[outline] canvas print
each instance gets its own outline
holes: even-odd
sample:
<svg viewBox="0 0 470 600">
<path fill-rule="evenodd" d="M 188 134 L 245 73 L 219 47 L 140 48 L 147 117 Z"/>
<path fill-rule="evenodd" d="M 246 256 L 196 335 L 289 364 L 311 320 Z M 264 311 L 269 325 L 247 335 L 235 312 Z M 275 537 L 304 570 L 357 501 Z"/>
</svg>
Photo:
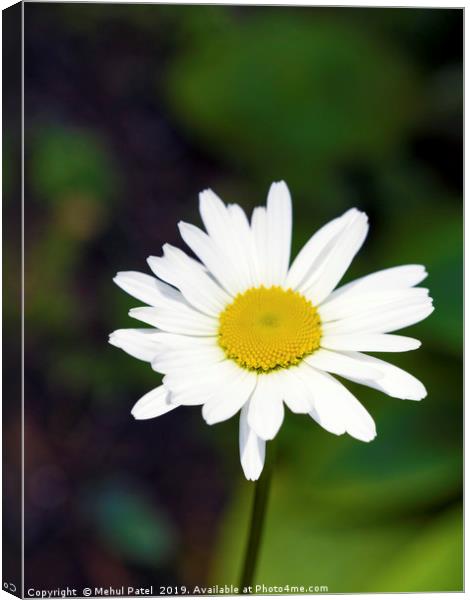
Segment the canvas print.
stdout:
<svg viewBox="0 0 470 600">
<path fill-rule="evenodd" d="M 25 2 L 4 10 L 3 318 L 4 344 L 3 590 L 22 598 L 439 592 L 463 591 L 463 374 L 462 370 L 463 124 L 463 9 L 395 8 Z"/>
</svg>

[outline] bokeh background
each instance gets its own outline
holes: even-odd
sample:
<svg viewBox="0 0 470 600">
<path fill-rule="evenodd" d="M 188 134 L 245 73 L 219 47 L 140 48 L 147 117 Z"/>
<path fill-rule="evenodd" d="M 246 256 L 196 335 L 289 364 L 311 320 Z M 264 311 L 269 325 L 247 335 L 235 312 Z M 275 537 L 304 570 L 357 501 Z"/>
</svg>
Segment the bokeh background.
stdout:
<svg viewBox="0 0 470 600">
<path fill-rule="evenodd" d="M 160 382 L 151 368 L 106 343 L 109 331 L 135 325 L 126 312 L 138 303 L 111 283 L 117 270 L 147 270 L 145 259 L 167 242 L 183 247 L 176 230 L 179 219 L 199 223 L 197 193 L 207 187 L 248 210 L 264 201 L 271 180 L 286 179 L 294 198 L 294 251 L 298 250 L 316 228 L 353 205 L 368 211 L 372 232 L 345 280 L 404 262 L 426 264 L 437 311 L 409 332 L 424 341 L 420 351 L 387 357 L 417 375 L 427 385 L 428 397 L 420 403 L 395 400 L 372 390 L 350 385 L 377 421 L 378 437 L 371 445 L 326 433 L 307 417 L 288 414 L 279 436 L 278 456 L 257 581 L 269 585 L 326 585 L 333 592 L 449 591 L 462 589 L 462 10 L 54 4 L 25 4 L 26 218 L 26 488 L 26 585 L 34 587 L 132 585 L 193 585 L 237 583 L 253 486 L 244 480 L 238 460 L 238 419 L 208 428 L 197 407 L 178 410 L 156 420 L 136 423 L 129 414 L 135 400 Z"/>
</svg>

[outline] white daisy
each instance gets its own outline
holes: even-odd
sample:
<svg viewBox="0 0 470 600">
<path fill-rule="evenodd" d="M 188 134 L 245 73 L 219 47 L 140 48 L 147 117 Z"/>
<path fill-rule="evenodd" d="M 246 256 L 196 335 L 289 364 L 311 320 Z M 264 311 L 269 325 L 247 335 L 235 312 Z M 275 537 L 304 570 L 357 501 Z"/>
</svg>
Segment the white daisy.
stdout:
<svg viewBox="0 0 470 600">
<path fill-rule="evenodd" d="M 377 436 L 374 421 L 364 407 L 333 374 L 381 391 L 399 399 L 421 400 L 427 391 L 417 379 L 401 369 L 362 352 L 400 352 L 419 348 L 419 340 L 389 333 L 425 319 L 434 310 L 427 289 L 415 287 L 428 275 L 422 265 L 408 265 L 385 269 L 336 288 L 365 239 L 368 229 L 367 215 L 354 208 L 325 225 L 311 237 L 290 266 L 292 212 L 290 195 L 285 182 L 271 184 L 266 207 L 255 207 L 250 223 L 240 205 L 225 205 L 210 189 L 200 193 L 200 211 L 206 232 L 190 224 L 179 222 L 181 236 L 200 261 L 195 260 L 179 249 L 165 243 L 162 257 L 149 257 L 148 262 L 156 277 L 133 271 L 118 273 L 114 280 L 118 286 L 148 306 L 132 309 L 129 314 L 153 328 L 116 330 L 110 337 L 110 343 L 151 364 L 154 370 L 164 374 L 163 384 L 143 396 L 131 411 L 136 420 L 157 417 L 182 405 L 202 405 L 202 417 L 211 425 L 228 419 L 240 411 L 240 458 L 246 479 L 257 480 L 263 468 L 266 441 L 274 439 L 284 419 L 284 405 L 296 413 L 306 413 L 329 432 L 339 435 L 346 433 L 367 443 Z"/>
</svg>

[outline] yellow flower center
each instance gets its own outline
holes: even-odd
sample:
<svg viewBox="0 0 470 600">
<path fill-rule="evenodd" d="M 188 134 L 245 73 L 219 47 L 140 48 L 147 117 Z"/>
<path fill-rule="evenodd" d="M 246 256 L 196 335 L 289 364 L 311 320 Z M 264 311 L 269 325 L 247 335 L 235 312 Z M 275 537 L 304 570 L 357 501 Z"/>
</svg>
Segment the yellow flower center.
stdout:
<svg viewBox="0 0 470 600">
<path fill-rule="evenodd" d="M 245 369 L 266 372 L 298 364 L 305 356 L 314 352 L 320 346 L 321 324 L 316 308 L 304 296 L 290 289 L 286 290 L 276 286 L 268 288 L 262 286 L 258 288 L 251 288 L 242 294 L 238 294 L 232 303 L 220 314 L 219 343 L 228 358 L 232 359 Z"/>
</svg>

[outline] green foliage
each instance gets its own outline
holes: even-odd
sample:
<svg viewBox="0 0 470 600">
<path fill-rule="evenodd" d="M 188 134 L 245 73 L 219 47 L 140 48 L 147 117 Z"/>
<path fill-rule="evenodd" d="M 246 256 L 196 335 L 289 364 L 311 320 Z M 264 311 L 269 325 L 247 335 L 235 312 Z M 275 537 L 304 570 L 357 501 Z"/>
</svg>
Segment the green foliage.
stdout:
<svg viewBox="0 0 470 600">
<path fill-rule="evenodd" d="M 463 546 L 462 513 L 461 506 L 450 509 L 437 518 L 433 520 L 396 554 L 386 569 L 382 569 L 374 578 L 376 588 L 392 592 L 416 592 L 440 590 L 445 591 L 459 591 L 463 589 Z"/>
<path fill-rule="evenodd" d="M 390 517 L 382 504 L 387 492 L 392 493 L 388 508 L 397 497 L 392 488 L 398 485 L 402 491 L 408 485 L 420 486 L 420 479 L 412 476 L 411 469 L 409 478 L 392 479 L 376 498 L 373 487 L 361 487 L 360 479 L 356 481 L 357 473 L 334 470 L 329 485 L 320 477 L 313 480 L 318 471 L 315 467 L 317 455 L 307 443 L 302 450 L 310 458 L 311 470 L 303 469 L 304 479 L 296 472 L 292 478 L 286 465 L 276 470 L 259 565 L 255 583 L 270 585 L 328 585 L 330 593 L 353 592 L 427 591 L 435 590 L 454 591 L 461 589 L 462 579 L 461 546 L 461 510 L 457 506 L 434 517 L 422 513 Z M 244 483 L 226 518 L 214 567 L 213 577 L 236 585 L 243 554 L 252 486 Z M 349 479 L 349 495 L 341 495 L 341 487 L 345 479 Z M 380 482 L 373 485 L 378 492 Z"/>
<path fill-rule="evenodd" d="M 36 193 L 48 204 L 55 204 L 70 196 L 77 197 L 81 196 L 99 202 L 105 202 L 111 200 L 116 190 L 116 174 L 109 155 L 99 138 L 92 133 L 79 129 L 65 128 L 55 125 L 39 132 L 33 144 L 30 171 L 31 181 Z"/>
<path fill-rule="evenodd" d="M 423 336 L 437 350 L 461 355 L 462 340 L 463 290 L 463 233 L 461 212 L 455 209 L 451 200 L 443 197 L 441 202 L 428 203 L 425 209 L 414 207 L 406 211 L 406 219 L 401 213 L 387 218 L 385 230 L 378 248 L 378 257 L 384 265 L 390 262 L 389 257 L 393 256 L 395 264 L 414 263 L 425 264 L 430 277 L 424 281 L 422 285 L 430 288 L 437 311 L 428 319 L 414 329 L 416 336 Z"/>
<path fill-rule="evenodd" d="M 149 565 L 154 567 L 166 562 L 174 549 L 175 539 L 173 530 L 163 510 L 155 506 L 154 502 L 142 495 L 130 491 L 126 491 L 122 481 L 113 483 L 108 481 L 95 490 L 95 497 L 90 500 L 90 513 L 95 522 L 99 534 L 107 546 L 111 548 L 113 553 L 130 559 L 139 564 Z"/>
<path fill-rule="evenodd" d="M 31 145 L 31 154 L 28 172 L 30 185 L 41 208 L 41 227 L 29 228 L 29 221 L 26 222 L 28 237 L 26 243 L 28 258 L 25 267 L 26 271 L 27 317 L 41 329 L 59 330 L 62 334 L 65 324 L 71 329 L 80 327 L 80 320 L 84 312 L 79 310 L 77 295 L 74 290 L 73 273 L 79 267 L 85 243 L 97 235 L 106 224 L 106 214 L 116 195 L 118 180 L 115 166 L 99 135 L 80 129 L 48 124 L 38 129 Z"/>
<path fill-rule="evenodd" d="M 169 106 L 195 136 L 213 152 L 265 176 L 287 178 L 294 188 L 313 186 L 319 189 L 325 175 L 322 171 L 336 167 L 345 162 L 380 161 L 399 145 L 412 126 L 419 98 L 415 71 L 410 61 L 406 61 L 393 49 L 366 31 L 337 19 L 293 17 L 292 12 L 281 20 L 270 15 L 258 16 L 239 24 L 234 21 L 210 35 L 204 35 L 172 64 L 169 74 Z"/>
</svg>

